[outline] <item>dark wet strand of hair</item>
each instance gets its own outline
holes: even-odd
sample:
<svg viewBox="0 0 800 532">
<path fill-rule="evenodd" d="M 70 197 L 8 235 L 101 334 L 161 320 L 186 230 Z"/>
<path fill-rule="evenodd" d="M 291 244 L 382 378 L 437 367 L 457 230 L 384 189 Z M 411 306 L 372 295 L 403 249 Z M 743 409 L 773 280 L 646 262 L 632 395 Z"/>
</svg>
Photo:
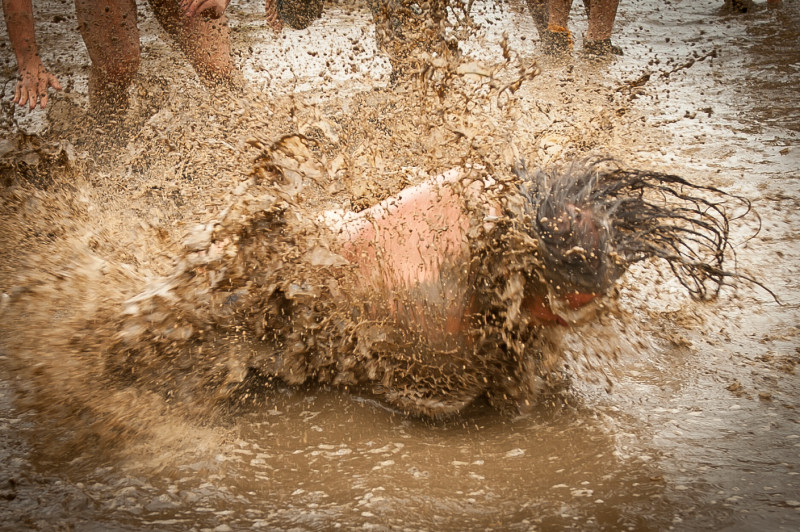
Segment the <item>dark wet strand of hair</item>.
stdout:
<svg viewBox="0 0 800 532">
<path fill-rule="evenodd" d="M 615 161 L 607 158 L 588 158 L 561 170 L 539 171 L 531 178 L 523 163 L 513 169 L 523 182 L 519 190 L 531 202 L 524 207 L 533 218 L 545 245 L 557 246 L 576 236 L 574 230 L 562 235 L 556 235 L 541 221 L 552 216 L 562 216 L 566 205 L 589 208 L 606 219 L 613 250 L 629 264 L 653 257 L 666 260 L 681 284 L 687 288 L 692 296 L 703 299 L 717 294 L 725 278 L 731 276 L 753 281 L 748 277 L 722 269 L 726 250 L 736 257 L 729 239 L 729 216 L 726 207 L 730 199 L 745 206 L 745 212 L 734 219 L 744 216 L 751 211 L 751 203 L 744 198 L 730 194 L 715 187 L 694 184 L 678 176 L 664 173 L 622 170 Z M 696 195 L 703 192 L 725 198 L 726 201 L 715 201 Z M 661 195 L 663 206 L 646 197 L 650 194 Z M 710 282 L 715 285 L 711 291 L 704 285 Z"/>
</svg>

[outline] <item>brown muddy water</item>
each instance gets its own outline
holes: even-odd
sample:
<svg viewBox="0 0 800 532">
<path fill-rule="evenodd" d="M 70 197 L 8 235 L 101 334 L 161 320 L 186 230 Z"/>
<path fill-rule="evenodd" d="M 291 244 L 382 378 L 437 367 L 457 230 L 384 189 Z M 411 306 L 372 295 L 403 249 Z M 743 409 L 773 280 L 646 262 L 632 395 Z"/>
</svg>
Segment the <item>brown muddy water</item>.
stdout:
<svg viewBox="0 0 800 532">
<path fill-rule="evenodd" d="M 394 192 L 416 177 L 457 165 L 464 152 L 435 129 L 404 123 L 416 116 L 434 117 L 438 104 L 387 86 L 391 66 L 376 50 L 368 8 L 327 2 L 325 16 L 306 30 L 269 34 L 255 1 L 230 7 L 236 57 L 249 84 L 241 96 L 208 95 L 163 38 L 142 6 L 143 60 L 124 134 L 85 126 L 87 58 L 75 30 L 74 13 L 58 2 L 37 2 L 39 39 L 45 59 L 68 89 L 45 112 L 30 116 L 7 105 L 11 81 L 5 83 L 0 283 L 2 320 L 0 358 L 0 530 L 344 530 L 800 530 L 800 341 L 800 246 L 800 2 L 785 0 L 782 7 L 733 16 L 720 13 L 722 1 L 632 0 L 621 4 L 615 35 L 626 55 L 606 64 L 586 64 L 577 53 L 566 64 L 540 59 L 535 28 L 523 6 L 475 2 L 478 24 L 462 48 L 485 63 L 500 63 L 502 34 L 523 61 L 539 60 L 542 74 L 524 83 L 511 104 L 471 108 L 473 134 L 491 159 L 507 143 L 539 165 L 577 154 L 608 153 L 630 165 L 674 172 L 751 199 L 756 213 L 734 224 L 737 267 L 757 277 L 780 298 L 780 305 L 761 289 L 740 284 L 709 303 L 695 303 L 674 283 L 641 266 L 623 277 L 617 314 L 571 331 L 564 342 L 572 382 L 564 401 L 543 404 L 513 418 L 477 404 L 455 419 L 435 423 L 411 419 L 342 390 L 278 388 L 266 394 L 263 407 L 202 424 L 142 389 L 98 390 L 82 358 L 67 350 L 76 318 L 131 295 L 148 280 L 168 272 L 184 233 L 225 206 L 225 196 L 245 182 L 255 154 L 245 141 L 300 131 L 330 140 L 329 161 L 348 175 L 308 193 L 307 206 L 362 208 Z M 3 76 L 13 78 L 14 59 L 5 37 Z M 576 5 L 573 23 L 579 46 L 586 18 Z"/>
</svg>

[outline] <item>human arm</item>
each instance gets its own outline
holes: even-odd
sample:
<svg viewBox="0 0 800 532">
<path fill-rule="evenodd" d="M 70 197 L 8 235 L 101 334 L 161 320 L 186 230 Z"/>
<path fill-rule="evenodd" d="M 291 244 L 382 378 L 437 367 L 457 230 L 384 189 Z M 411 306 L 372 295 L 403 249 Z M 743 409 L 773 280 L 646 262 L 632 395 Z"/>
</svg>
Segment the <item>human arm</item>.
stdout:
<svg viewBox="0 0 800 532">
<path fill-rule="evenodd" d="M 16 86 L 15 91 L 14 102 L 21 106 L 29 105 L 30 109 L 35 109 L 38 100 L 42 109 L 46 106 L 48 99 L 47 88 L 52 87 L 58 91 L 62 88 L 56 77 L 47 70 L 41 61 L 35 39 L 32 0 L 2 0 L 4 16 L 9 37 L 17 60 L 18 68 L 21 77 Z"/>
</svg>

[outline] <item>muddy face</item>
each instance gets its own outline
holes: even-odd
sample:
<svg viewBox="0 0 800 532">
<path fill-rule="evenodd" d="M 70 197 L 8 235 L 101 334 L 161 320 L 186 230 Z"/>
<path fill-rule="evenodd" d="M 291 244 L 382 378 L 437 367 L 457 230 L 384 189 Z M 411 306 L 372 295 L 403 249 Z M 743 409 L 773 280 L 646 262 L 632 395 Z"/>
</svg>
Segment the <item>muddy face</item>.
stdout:
<svg viewBox="0 0 800 532">
<path fill-rule="evenodd" d="M 56 24 L 56 6 L 38 2 L 37 29 L 44 60 L 58 69 L 66 94 L 49 102 L 49 134 L 36 138 L 8 134 L 3 145 L 0 285 L 2 359 L 0 462 L 3 522 L 29 527 L 211 529 L 370 527 L 524 530 L 532 528 L 629 529 L 798 528 L 797 377 L 796 241 L 797 99 L 797 14 L 797 2 L 736 17 L 717 17 L 718 0 L 678 4 L 667 10 L 643 0 L 622 6 L 615 31 L 626 55 L 599 70 L 576 59 L 572 66 L 541 64 L 542 75 L 513 84 L 537 56 L 535 27 L 526 10 L 487 5 L 474 18 L 482 27 L 462 48 L 490 65 L 502 63 L 502 33 L 507 29 L 509 50 L 524 60 L 497 73 L 495 90 L 479 84 L 493 69 L 474 61 L 458 74 L 437 66 L 422 84 L 387 88 L 390 62 L 373 49 L 371 13 L 365 8 L 327 8 L 318 34 L 311 28 L 274 42 L 263 30 L 263 3 L 234 5 L 230 13 L 237 60 L 253 86 L 244 98 L 207 94 L 183 61 L 159 38 L 153 18 L 142 15 L 142 65 L 123 128 L 101 132 L 85 127 L 86 77 L 73 63 L 87 65 L 72 19 Z M 109 378 L 103 352 L 120 331 L 87 319 L 140 293 L 153 280 L 175 271 L 174 257 L 183 255 L 184 236 L 242 198 L 252 210 L 275 189 L 268 176 L 250 172 L 259 151 L 245 142 L 255 136 L 268 142 L 298 131 L 310 139 L 320 167 L 306 169 L 310 182 L 279 197 L 300 212 L 363 208 L 447 168 L 470 162 L 503 169 L 520 156 L 544 164 L 597 149 L 631 165 L 684 175 L 750 198 L 761 218 L 761 233 L 752 217 L 733 225 L 738 267 L 769 281 L 785 305 L 746 287 L 723 291 L 718 301 L 697 305 L 668 276 L 635 267 L 621 279 L 618 302 L 602 318 L 563 335 L 560 346 L 567 388 L 516 416 L 504 416 L 478 400 L 457 417 L 433 424 L 399 415 L 367 397 L 337 389 L 254 383 L 252 408 L 212 418 L 203 401 L 155 393 L 171 376 L 163 367 L 139 367 L 140 384 Z M 248 337 L 219 335 L 203 349 L 227 347 L 236 356 L 209 360 L 202 371 L 247 372 L 229 361 L 244 353 L 257 359 L 277 354 L 256 350 Z M 175 351 L 173 367 L 192 377 L 194 359 Z M 0 118 L 5 129 L 13 134 L 26 124 L 17 113 Z M 77 350 L 75 340 L 95 337 L 97 346 Z M 310 288 L 295 278 L 298 297 Z"/>
</svg>

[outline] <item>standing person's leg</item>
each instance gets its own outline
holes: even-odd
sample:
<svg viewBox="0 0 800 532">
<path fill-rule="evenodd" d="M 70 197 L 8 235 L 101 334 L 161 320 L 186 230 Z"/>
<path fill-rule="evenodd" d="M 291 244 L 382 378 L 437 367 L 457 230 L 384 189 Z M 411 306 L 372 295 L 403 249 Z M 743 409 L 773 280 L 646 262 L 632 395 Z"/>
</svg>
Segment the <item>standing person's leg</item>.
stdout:
<svg viewBox="0 0 800 532">
<path fill-rule="evenodd" d="M 231 54 L 230 29 L 224 12 L 219 18 L 211 18 L 201 13 L 191 17 L 184 14 L 176 0 L 149 0 L 157 18 L 162 26 L 175 40 L 178 46 L 188 59 L 202 80 L 207 83 L 230 83 L 233 79 L 235 68 Z"/>
<path fill-rule="evenodd" d="M 552 55 L 558 55 L 566 53 L 572 49 L 573 41 L 568 26 L 569 13 L 572 5 L 572 0 L 548 0 L 548 20 L 547 29 L 542 37 L 545 53 Z"/>
<path fill-rule="evenodd" d="M 128 89 L 138 70 L 140 49 L 135 0 L 74 0 L 80 30 L 91 60 L 91 68 L 89 78 L 89 99 L 92 110 L 98 117 L 105 117 L 109 114 L 118 114 L 125 111 L 128 105 Z"/>
<path fill-rule="evenodd" d="M 588 30 L 584 39 L 584 50 L 588 53 L 597 55 L 622 54 L 622 50 L 611 44 L 611 38 L 613 26 L 616 16 L 619 0 L 591 0 L 591 8 L 589 14 L 589 19 Z"/>
<path fill-rule="evenodd" d="M 569 13 L 571 9 L 572 0 L 549 0 L 548 5 L 549 16 L 548 21 L 548 29 L 552 31 L 567 32 Z"/>
<path fill-rule="evenodd" d="M 527 4 L 531 15 L 537 28 L 540 37 L 541 39 L 547 28 L 548 20 L 548 4 L 547 0 L 527 0 Z"/>
<path fill-rule="evenodd" d="M 611 37 L 613 26 L 616 16 L 619 0 L 592 0 L 590 13 L 588 30 L 586 36 L 587 40 L 596 41 L 610 39 Z"/>
</svg>

